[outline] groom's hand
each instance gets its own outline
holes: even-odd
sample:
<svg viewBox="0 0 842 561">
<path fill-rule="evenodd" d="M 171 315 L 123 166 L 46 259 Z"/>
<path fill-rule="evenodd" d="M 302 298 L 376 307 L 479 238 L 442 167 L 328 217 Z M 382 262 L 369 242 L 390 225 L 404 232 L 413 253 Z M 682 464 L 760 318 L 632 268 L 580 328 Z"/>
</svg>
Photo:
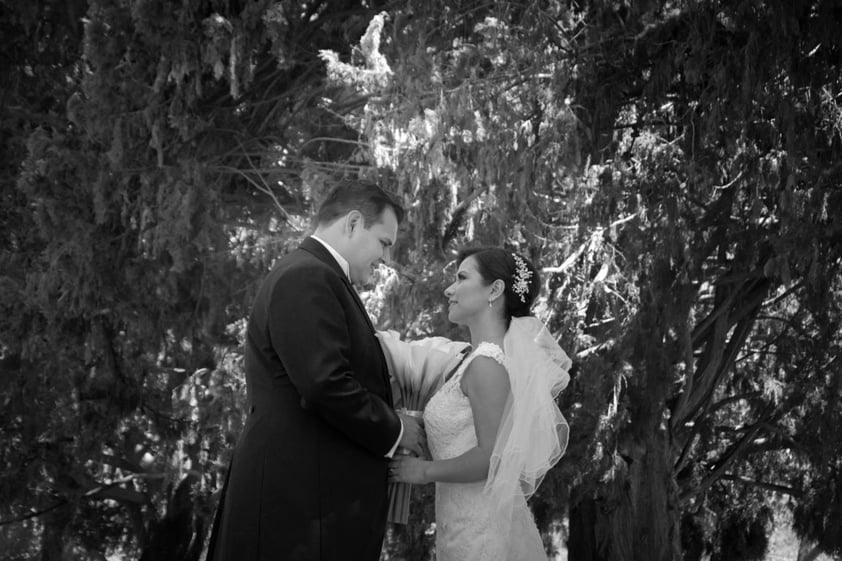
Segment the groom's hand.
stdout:
<svg viewBox="0 0 842 561">
<path fill-rule="evenodd" d="M 403 424 L 403 434 L 399 446 L 400 447 L 407 449 L 416 455 L 421 456 L 425 455 L 426 449 L 426 436 L 423 429 L 423 423 L 422 419 L 401 413 L 398 414 Z"/>
</svg>

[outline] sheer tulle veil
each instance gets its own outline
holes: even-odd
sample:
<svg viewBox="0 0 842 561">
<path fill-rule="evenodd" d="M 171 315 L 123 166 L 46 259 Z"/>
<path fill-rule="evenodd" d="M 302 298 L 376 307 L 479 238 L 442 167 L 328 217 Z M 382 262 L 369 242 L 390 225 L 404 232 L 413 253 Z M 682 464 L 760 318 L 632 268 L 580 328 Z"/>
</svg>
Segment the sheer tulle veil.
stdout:
<svg viewBox="0 0 842 561">
<path fill-rule="evenodd" d="M 561 458 L 567 446 L 569 427 L 554 399 L 568 384 L 571 361 L 541 321 L 533 316 L 512 318 L 504 340 L 504 352 L 511 388 L 493 450 L 485 492 L 490 494 L 495 505 L 502 509 L 512 509 L 515 499 L 521 495 L 528 498 L 534 493 L 548 470 Z"/>
</svg>

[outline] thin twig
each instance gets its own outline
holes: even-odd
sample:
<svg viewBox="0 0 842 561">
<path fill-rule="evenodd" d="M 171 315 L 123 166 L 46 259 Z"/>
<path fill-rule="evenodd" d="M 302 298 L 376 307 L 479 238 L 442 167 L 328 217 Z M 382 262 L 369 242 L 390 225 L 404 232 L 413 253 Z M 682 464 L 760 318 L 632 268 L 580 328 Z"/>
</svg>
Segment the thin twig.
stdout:
<svg viewBox="0 0 842 561">
<path fill-rule="evenodd" d="M 114 487 L 139 479 L 164 479 L 166 476 L 162 473 L 149 474 L 145 473 L 139 473 L 116 480 L 106 484 L 99 485 L 87 491 L 80 498 L 95 498 L 95 495 Z M 55 503 L 43 509 L 35 511 L 6 520 L 0 520 L 0 526 L 12 524 L 41 516 L 72 502 L 66 498 L 62 498 Z"/>
<path fill-rule="evenodd" d="M 733 481 L 760 488 L 789 495 L 795 498 L 799 497 L 804 494 L 801 490 L 791 487 L 754 480 L 733 474 L 723 474 L 720 479 Z"/>
</svg>

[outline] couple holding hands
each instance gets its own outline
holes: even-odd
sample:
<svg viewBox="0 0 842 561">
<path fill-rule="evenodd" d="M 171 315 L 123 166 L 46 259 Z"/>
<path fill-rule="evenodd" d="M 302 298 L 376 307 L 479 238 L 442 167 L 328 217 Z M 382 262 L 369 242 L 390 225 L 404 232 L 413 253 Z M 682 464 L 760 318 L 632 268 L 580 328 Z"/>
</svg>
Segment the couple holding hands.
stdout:
<svg viewBox="0 0 842 561">
<path fill-rule="evenodd" d="M 388 257 L 404 213 L 398 199 L 380 187 L 364 183 L 344 183 L 333 189 L 317 211 L 315 232 L 275 265 L 259 289 L 247 328 L 245 362 L 249 415 L 233 456 L 213 526 L 206 560 L 378 561 L 386 526 L 388 482 L 436 483 L 436 561 L 525 560 L 546 559 L 541 539 L 526 501 L 565 450 L 568 429 L 554 398 L 567 385 L 570 360 L 541 322 L 528 314 L 540 288 L 537 271 L 526 258 L 498 248 L 469 249 L 459 254 L 456 279 L 445 291 L 450 321 L 469 328 L 471 350 L 425 405 L 422 423 L 414 416 L 395 411 L 390 376 L 381 342 L 355 289 L 369 283 L 374 267 Z M 415 455 L 395 454 L 400 447 Z"/>
</svg>

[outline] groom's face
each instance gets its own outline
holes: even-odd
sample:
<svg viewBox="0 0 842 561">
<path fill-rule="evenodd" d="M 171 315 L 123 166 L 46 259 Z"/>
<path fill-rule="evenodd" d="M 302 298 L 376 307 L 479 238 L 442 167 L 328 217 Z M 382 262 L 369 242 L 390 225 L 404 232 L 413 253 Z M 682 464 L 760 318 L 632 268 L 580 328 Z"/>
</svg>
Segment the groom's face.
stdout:
<svg viewBox="0 0 842 561">
<path fill-rule="evenodd" d="M 390 249 L 396 241 L 398 223 L 395 213 L 390 207 L 386 207 L 381 215 L 380 220 L 373 224 L 367 224 L 360 214 L 350 227 L 350 237 L 346 259 L 348 260 L 350 277 L 353 284 L 360 287 L 370 284 L 374 269 L 380 262 L 388 262 L 390 257 Z"/>
</svg>

